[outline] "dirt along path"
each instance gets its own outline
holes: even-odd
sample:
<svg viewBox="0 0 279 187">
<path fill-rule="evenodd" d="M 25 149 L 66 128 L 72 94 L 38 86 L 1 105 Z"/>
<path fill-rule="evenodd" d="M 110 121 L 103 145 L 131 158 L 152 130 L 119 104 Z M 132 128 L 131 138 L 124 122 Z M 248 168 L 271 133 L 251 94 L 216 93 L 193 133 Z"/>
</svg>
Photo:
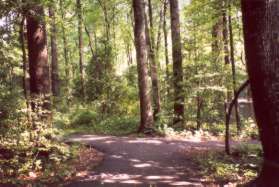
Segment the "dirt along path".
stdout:
<svg viewBox="0 0 279 187">
<path fill-rule="evenodd" d="M 161 187 L 168 186 L 204 186 L 199 178 L 200 177 L 191 177 L 193 174 L 189 168 L 195 167 L 185 155 L 185 150 L 194 149 L 214 149 L 223 148 L 223 143 L 218 141 L 207 141 L 205 142 L 189 140 L 175 140 L 163 138 L 144 138 L 122 137 L 87 135 L 75 135 L 70 138 L 70 141 L 76 141 L 86 143 L 92 146 L 105 154 L 104 161 L 87 177 L 79 181 L 66 185 L 70 187 L 80 187 L 92 186 L 96 187 L 101 186 L 114 186 L 112 187 L 133 186 Z"/>
</svg>

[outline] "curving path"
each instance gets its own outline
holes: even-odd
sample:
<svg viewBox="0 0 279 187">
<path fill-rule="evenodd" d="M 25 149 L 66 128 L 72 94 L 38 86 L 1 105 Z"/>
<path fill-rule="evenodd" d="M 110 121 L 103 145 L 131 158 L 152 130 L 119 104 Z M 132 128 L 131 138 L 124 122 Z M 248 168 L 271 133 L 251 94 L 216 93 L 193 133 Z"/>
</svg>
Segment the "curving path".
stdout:
<svg viewBox="0 0 279 187">
<path fill-rule="evenodd" d="M 67 185 L 69 187 L 85 187 L 90 186 L 94 187 L 103 186 L 114 187 L 139 186 L 148 187 L 181 186 L 210 186 L 208 185 L 203 185 L 199 178 L 194 178 L 189 176 L 194 176 L 190 168 L 195 167 L 185 155 L 185 150 L 193 149 L 205 149 L 212 148 L 214 149 L 223 148 L 223 143 L 216 141 L 208 141 L 204 142 L 189 140 L 174 140 L 163 138 L 143 138 L 121 137 L 106 136 L 86 135 L 71 136 L 70 141 L 74 141 L 83 142 L 91 145 L 98 150 L 105 154 L 104 162 L 99 166 L 86 178 L 80 181 L 77 181 Z"/>
</svg>

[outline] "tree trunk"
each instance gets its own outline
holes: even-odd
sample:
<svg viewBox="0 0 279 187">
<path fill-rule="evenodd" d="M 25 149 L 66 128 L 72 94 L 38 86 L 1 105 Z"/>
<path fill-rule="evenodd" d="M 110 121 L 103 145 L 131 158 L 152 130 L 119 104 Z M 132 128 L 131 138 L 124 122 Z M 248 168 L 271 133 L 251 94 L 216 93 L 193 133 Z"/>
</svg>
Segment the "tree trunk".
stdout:
<svg viewBox="0 0 279 187">
<path fill-rule="evenodd" d="M 153 105 L 153 117 L 156 122 L 158 119 L 158 114 L 160 113 L 161 107 L 161 103 L 159 89 L 159 83 L 157 70 L 157 66 L 155 50 L 154 30 L 153 25 L 153 17 L 151 1 L 152 0 L 148 0 L 149 23 L 150 26 L 148 26 L 147 16 L 145 14 L 145 28 L 147 45 L 148 49 L 148 53 L 150 65 L 150 71 L 152 83 L 152 87 Z"/>
<path fill-rule="evenodd" d="M 70 78 L 70 75 L 69 70 L 70 72 L 69 61 L 68 46 L 68 42 L 66 36 L 65 26 L 63 22 L 61 23 L 62 27 L 62 32 L 63 48 L 64 53 L 65 67 L 65 72 L 66 86 L 68 97 L 70 94 L 70 90 L 69 86 L 70 80 L 69 82 Z M 63 3 L 63 0 L 61 0 L 59 1 L 60 5 L 61 17 L 63 21 L 65 19 L 65 15 Z"/>
<path fill-rule="evenodd" d="M 135 34 L 136 54 L 137 58 L 138 80 L 139 89 L 140 103 L 140 107 L 141 119 L 140 126 L 138 130 L 139 132 L 143 132 L 145 129 L 152 128 L 153 124 L 152 108 L 151 104 L 151 100 L 150 96 L 148 92 L 148 79 L 147 81 L 148 76 L 147 65 L 147 57 L 146 40 L 145 36 L 144 7 L 144 0 L 133 0 L 134 17 L 135 21 Z"/>
<path fill-rule="evenodd" d="M 53 1 L 49 8 L 49 15 L 51 22 L 51 77 L 52 83 L 51 81 L 52 88 L 52 92 L 54 96 L 59 96 L 59 72 L 58 65 L 57 46 L 57 42 L 56 38 L 57 33 L 55 13 L 55 7 L 53 3 Z"/>
<path fill-rule="evenodd" d="M 221 55 L 222 45 L 222 41 L 223 25 L 222 8 L 222 0 L 215 0 L 213 7 L 215 12 L 216 17 L 216 21 L 213 25 L 212 30 L 212 52 L 214 64 L 216 64 L 216 66 L 219 66 L 220 59 Z"/>
<path fill-rule="evenodd" d="M 167 97 L 171 96 L 170 95 L 170 79 L 169 64 L 169 60 L 168 43 L 168 38 L 167 21 L 167 12 L 168 4 L 168 0 L 165 0 L 164 3 L 164 7 L 163 26 L 164 38 L 165 52 L 164 50 L 165 55 L 166 71 L 166 83 L 167 93 Z"/>
<path fill-rule="evenodd" d="M 28 77 L 29 76 L 28 71 L 29 67 L 28 66 L 28 61 L 26 52 L 26 48 L 25 41 L 26 43 L 25 34 L 25 20 L 26 20 L 24 15 L 21 16 L 23 16 L 20 27 L 20 40 L 22 52 L 22 56 L 23 70 L 23 86 L 24 96 L 26 101 L 27 113 L 28 121 L 31 122 L 32 120 L 31 113 L 30 96 L 30 90 L 29 92 L 30 87 Z"/>
<path fill-rule="evenodd" d="M 81 89 L 81 93 L 83 100 L 85 96 L 85 89 L 84 76 L 84 72 L 83 55 L 83 36 L 82 25 L 83 21 L 82 12 L 82 7 L 81 0 L 76 0 L 76 4 L 78 17 L 78 28 L 79 46 L 79 59 L 80 73 Z"/>
<path fill-rule="evenodd" d="M 245 47 L 247 62 L 247 66 L 250 82 L 254 106 L 256 119 L 263 148 L 264 156 L 264 160 L 261 172 L 254 186 L 265 187 L 277 187 L 279 183 L 279 101 L 279 71 L 278 67 L 279 51 L 279 21 L 278 17 L 279 1 L 260 0 L 256 0 L 252 2 L 249 0 L 242 0 L 242 5 L 244 29 Z"/>
<path fill-rule="evenodd" d="M 236 70 L 235 65 L 234 48 L 234 40 L 232 24 L 231 11 L 231 0 L 229 0 L 229 26 L 230 44 L 230 50 L 231 62 L 232 74 L 233 84 L 233 88 L 234 98 L 236 95 Z M 241 124 L 238 107 L 238 100 L 236 100 L 235 109 L 235 113 L 237 128 L 237 130 L 238 136 L 241 132 Z"/>
<path fill-rule="evenodd" d="M 51 105 L 50 100 L 50 82 L 48 58 L 46 32 L 44 18 L 44 11 L 41 5 L 32 4 L 29 8 L 29 13 L 27 16 L 27 34 L 28 46 L 29 62 L 30 84 L 30 92 L 32 99 L 32 110 L 37 114 L 40 119 L 50 124 L 51 114 L 50 109 Z"/>
<path fill-rule="evenodd" d="M 172 45 L 173 67 L 173 75 L 174 97 L 174 115 L 173 124 L 178 127 L 182 127 L 184 120 L 184 100 L 183 85 L 182 87 L 183 82 L 183 78 L 182 59 L 182 50 L 180 32 L 180 20 L 179 9 L 178 0 L 169 0 L 170 5 L 171 21 L 171 25 Z"/>
<path fill-rule="evenodd" d="M 228 20 L 227 11 L 228 5 L 227 0 L 224 0 L 223 3 L 223 39 L 224 55 L 224 60 L 225 64 L 230 64 L 229 53 L 229 39 L 228 24 Z"/>
</svg>

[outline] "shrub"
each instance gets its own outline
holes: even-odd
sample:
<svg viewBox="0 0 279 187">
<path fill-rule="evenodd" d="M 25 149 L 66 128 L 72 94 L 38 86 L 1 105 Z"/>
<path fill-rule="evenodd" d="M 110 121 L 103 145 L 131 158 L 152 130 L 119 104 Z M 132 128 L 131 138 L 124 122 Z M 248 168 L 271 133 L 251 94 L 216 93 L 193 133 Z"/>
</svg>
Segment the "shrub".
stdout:
<svg viewBox="0 0 279 187">
<path fill-rule="evenodd" d="M 89 110 L 80 110 L 82 111 L 77 111 L 70 120 L 71 120 L 70 125 L 71 127 L 88 126 L 92 126 L 97 120 L 97 113 L 94 112 Z"/>
</svg>

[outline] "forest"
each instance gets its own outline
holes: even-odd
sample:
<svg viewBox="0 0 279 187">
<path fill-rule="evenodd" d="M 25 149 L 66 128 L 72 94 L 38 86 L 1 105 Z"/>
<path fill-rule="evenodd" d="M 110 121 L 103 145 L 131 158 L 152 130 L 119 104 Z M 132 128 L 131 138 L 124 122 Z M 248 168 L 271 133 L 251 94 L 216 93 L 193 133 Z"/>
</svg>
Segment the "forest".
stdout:
<svg viewBox="0 0 279 187">
<path fill-rule="evenodd" d="M 226 186 L 279 187 L 279 20 L 279 0 L 0 0 L 0 186 L 121 186 L 163 186 Z"/>
</svg>

